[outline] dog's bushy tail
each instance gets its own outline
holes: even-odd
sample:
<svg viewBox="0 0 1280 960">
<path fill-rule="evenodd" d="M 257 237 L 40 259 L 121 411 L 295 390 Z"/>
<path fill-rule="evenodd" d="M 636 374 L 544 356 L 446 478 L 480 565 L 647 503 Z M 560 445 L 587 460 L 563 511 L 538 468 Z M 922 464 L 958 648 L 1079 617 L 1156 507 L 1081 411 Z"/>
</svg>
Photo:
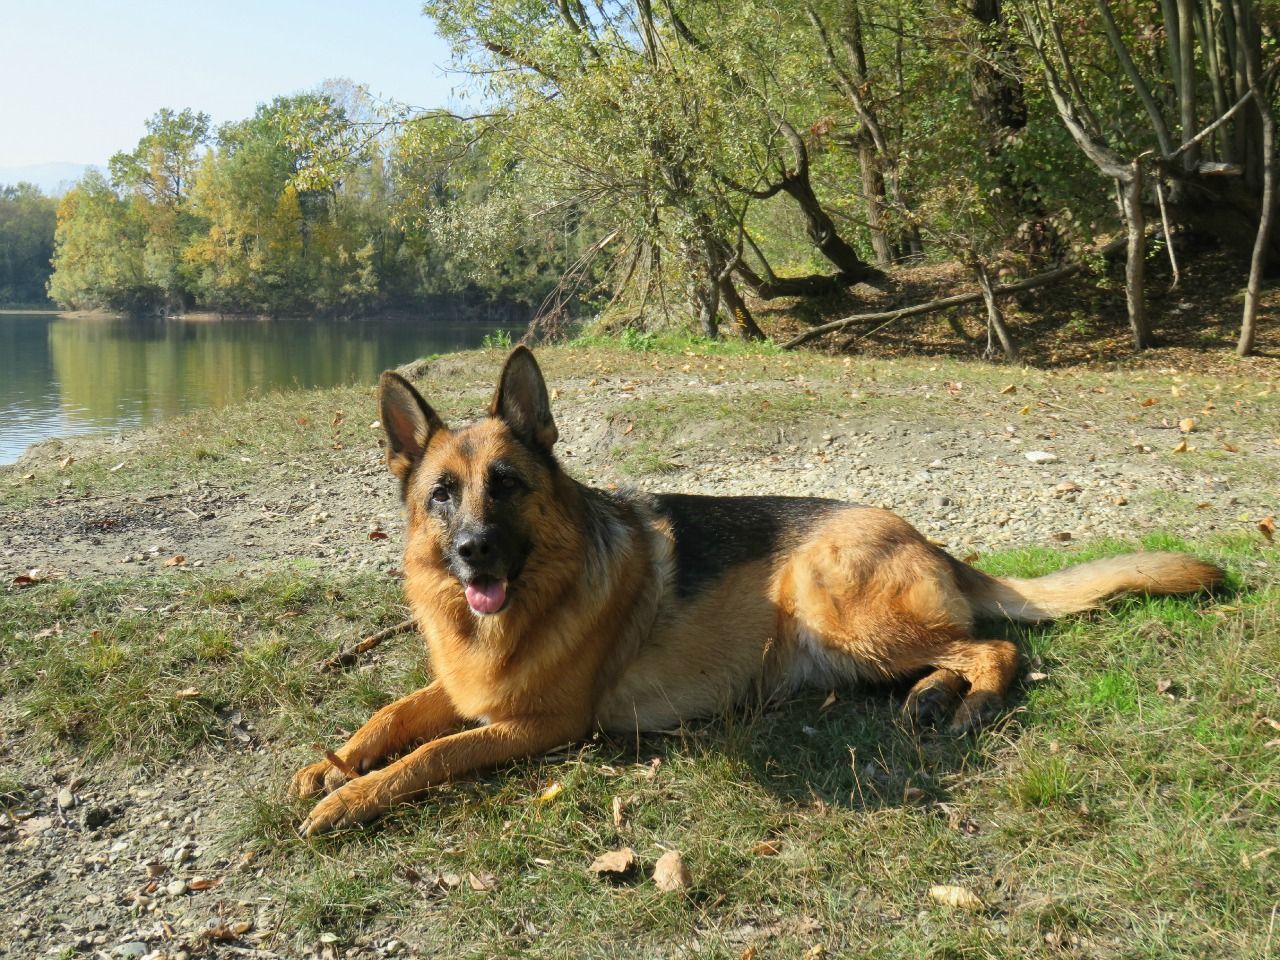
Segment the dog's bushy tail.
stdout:
<svg viewBox="0 0 1280 960">
<path fill-rule="evenodd" d="M 1220 585 L 1224 573 L 1217 567 L 1181 553 L 1165 552 L 1140 552 L 1091 561 L 1037 578 L 995 578 L 963 564 L 959 576 L 960 584 L 976 615 L 1030 622 L 1049 620 L 1098 607 L 1107 599 L 1126 594 L 1158 595 L 1192 593 Z"/>
</svg>

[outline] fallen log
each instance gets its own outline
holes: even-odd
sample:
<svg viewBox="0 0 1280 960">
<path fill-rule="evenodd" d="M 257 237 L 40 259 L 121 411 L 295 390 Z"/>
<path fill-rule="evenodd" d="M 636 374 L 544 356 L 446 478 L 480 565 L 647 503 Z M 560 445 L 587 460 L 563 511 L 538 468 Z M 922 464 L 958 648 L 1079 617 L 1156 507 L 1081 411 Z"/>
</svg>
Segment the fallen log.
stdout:
<svg viewBox="0 0 1280 960">
<path fill-rule="evenodd" d="M 983 295 L 980 290 L 971 293 L 959 294 L 920 304 L 874 313 L 852 315 L 814 327 L 781 344 L 781 349 L 790 350 L 828 333 L 863 324 L 887 324 L 898 320 L 982 301 Z M 994 285 L 993 296 L 1003 297 L 1050 285 L 1073 277 L 1087 269 L 1084 261 L 1078 261 L 1010 284 Z M 1098 249 L 1098 255 L 1108 257 L 1125 247 L 1127 238 L 1119 238 Z"/>
</svg>

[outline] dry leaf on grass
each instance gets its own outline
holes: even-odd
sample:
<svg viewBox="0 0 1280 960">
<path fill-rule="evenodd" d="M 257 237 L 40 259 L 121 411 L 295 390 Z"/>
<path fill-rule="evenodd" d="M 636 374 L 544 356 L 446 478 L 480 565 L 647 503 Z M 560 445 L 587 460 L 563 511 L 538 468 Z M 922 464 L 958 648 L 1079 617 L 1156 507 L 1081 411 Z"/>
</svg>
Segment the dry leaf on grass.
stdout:
<svg viewBox="0 0 1280 960">
<path fill-rule="evenodd" d="M 1172 450 L 1173 453 L 1183 453 L 1188 452 L 1189 448 L 1187 441 L 1183 438 Z"/>
<path fill-rule="evenodd" d="M 1276 521 L 1274 516 L 1268 515 L 1256 524 L 1260 532 L 1268 542 L 1273 542 L 1276 530 Z"/>
<path fill-rule="evenodd" d="M 478 892 L 485 892 L 494 890 L 497 885 L 497 879 L 495 875 L 491 873 L 485 873 L 481 874 L 469 873 L 468 879 L 471 889 Z"/>
<path fill-rule="evenodd" d="M 629 846 L 599 855 L 589 867 L 589 871 L 601 876 L 620 877 L 627 874 L 634 868 L 636 861 L 634 850 Z"/>
<path fill-rule="evenodd" d="M 984 902 L 967 888 L 954 885 L 932 885 L 929 890 L 929 898 L 942 905 L 972 911 L 978 911 L 984 909 Z"/>
<path fill-rule="evenodd" d="M 1016 393 L 1017 389 L 1016 385 L 1010 384 L 1000 390 L 1000 394 L 1005 395 L 1010 395 Z"/>
<path fill-rule="evenodd" d="M 751 852 L 757 856 L 764 856 L 768 857 L 777 856 L 781 851 L 781 842 L 774 840 L 763 840 L 753 846 Z"/>
<path fill-rule="evenodd" d="M 1180 420 L 1178 425 L 1181 432 L 1186 433 L 1193 432 L 1196 428 L 1196 421 L 1192 418 L 1188 417 Z"/>
<path fill-rule="evenodd" d="M 546 788 L 542 790 L 536 798 L 536 802 L 545 803 L 555 799 L 563 790 L 563 786 L 557 781 L 552 781 Z"/>
<path fill-rule="evenodd" d="M 180 566 L 186 563 L 186 555 L 178 554 L 169 558 L 164 561 L 164 566 Z"/>
<path fill-rule="evenodd" d="M 666 892 L 680 892 L 688 889 L 691 885 L 691 877 L 681 855 L 678 850 L 670 850 L 661 857 L 654 866 L 653 879 L 659 890 Z"/>
<path fill-rule="evenodd" d="M 624 820 L 624 802 L 621 796 L 613 796 L 611 804 L 612 814 L 612 818 L 614 826 L 619 829 L 623 826 Z"/>
</svg>

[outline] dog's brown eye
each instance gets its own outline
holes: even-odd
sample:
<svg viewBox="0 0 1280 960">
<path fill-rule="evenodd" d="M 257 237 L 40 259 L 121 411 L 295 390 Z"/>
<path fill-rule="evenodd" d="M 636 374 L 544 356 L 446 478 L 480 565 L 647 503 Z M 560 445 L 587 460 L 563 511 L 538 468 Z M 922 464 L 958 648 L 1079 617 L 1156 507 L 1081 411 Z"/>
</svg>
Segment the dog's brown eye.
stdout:
<svg viewBox="0 0 1280 960">
<path fill-rule="evenodd" d="M 430 492 L 430 497 L 433 502 L 440 503 L 448 502 L 450 498 L 449 490 L 444 485 L 438 485 Z"/>
</svg>

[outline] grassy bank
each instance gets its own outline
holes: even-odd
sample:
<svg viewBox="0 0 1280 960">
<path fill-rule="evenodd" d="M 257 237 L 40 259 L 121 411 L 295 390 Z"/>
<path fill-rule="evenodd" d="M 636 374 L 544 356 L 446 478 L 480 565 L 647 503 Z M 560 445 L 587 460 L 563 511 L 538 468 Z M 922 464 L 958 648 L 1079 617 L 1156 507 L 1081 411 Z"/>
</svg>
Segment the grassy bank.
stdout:
<svg viewBox="0 0 1280 960">
<path fill-rule="evenodd" d="M 1230 569 L 1231 586 L 1216 598 L 1127 599 L 1112 610 L 1023 631 L 991 625 L 1019 641 L 1026 667 L 1007 711 L 991 729 L 965 739 L 906 731 L 896 719 L 900 690 L 825 691 L 687 726 L 673 735 L 597 740 L 437 790 L 368 829 L 305 842 L 292 831 L 306 809 L 282 792 L 292 769 L 315 758 L 314 743 L 334 745 L 375 708 L 426 680 L 416 637 L 391 639 L 352 670 L 324 675 L 317 667 L 339 645 L 403 618 L 398 582 L 383 571 L 346 571 L 302 558 L 265 575 L 243 576 L 230 568 L 123 568 L 118 576 L 7 586 L 0 593 L 0 729 L 6 761 L 0 784 L 9 810 L 23 806 L 42 769 L 68 760 L 103 785 L 182 765 L 240 775 L 244 782 L 211 797 L 221 845 L 229 861 L 253 860 L 217 894 L 228 907 L 269 890 L 283 902 L 280 925 L 243 944 L 293 957 L 329 933 L 340 947 L 362 949 L 393 936 L 421 956 L 978 957 L 1265 957 L 1280 952 L 1280 851 L 1280 554 L 1249 522 L 1189 543 L 1156 533 L 1138 542 L 987 552 L 976 563 L 994 574 L 1038 575 L 1082 559 L 1139 547 L 1191 550 Z M 544 366 L 566 412 L 592 395 L 591 380 L 611 377 L 613 429 L 600 441 L 620 478 L 671 473 L 658 460 L 691 459 L 710 442 L 765 446 L 779 427 L 796 433 L 865 413 L 923 418 L 954 407 L 962 420 L 998 404 L 997 423 L 1072 402 L 1074 418 L 1143 415 L 1142 400 L 1177 387 L 1203 406 L 1209 396 L 1265 432 L 1276 400 L 1256 385 L 1159 375 L 1122 385 L 1114 375 L 1017 373 L 1017 392 L 1001 395 L 1011 371 L 977 365 L 872 363 L 679 349 L 624 353 L 590 345 L 547 353 Z M 251 491 L 295 472 L 319 478 L 371 445 L 368 388 L 263 397 L 214 416 L 185 418 L 137 437 L 122 471 L 114 448 L 4 478 L 1 506 L 21 514 L 76 495 L 146 497 L 198 481 Z M 452 358 L 428 374 L 428 395 L 447 417 L 481 409 L 500 358 L 495 352 Z M 661 894 L 647 876 L 663 850 L 680 849 L 693 877 L 688 894 Z M 634 875 L 611 883 L 586 871 L 594 856 L 628 845 L 641 862 Z M 963 886 L 981 901 L 968 910 L 934 901 L 931 885 Z M 626 382 L 668 376 L 662 395 L 627 396 Z M 1180 507 L 1166 505 L 1167 530 L 1181 527 Z M 708 399 L 717 382 L 734 392 Z"/>
</svg>

